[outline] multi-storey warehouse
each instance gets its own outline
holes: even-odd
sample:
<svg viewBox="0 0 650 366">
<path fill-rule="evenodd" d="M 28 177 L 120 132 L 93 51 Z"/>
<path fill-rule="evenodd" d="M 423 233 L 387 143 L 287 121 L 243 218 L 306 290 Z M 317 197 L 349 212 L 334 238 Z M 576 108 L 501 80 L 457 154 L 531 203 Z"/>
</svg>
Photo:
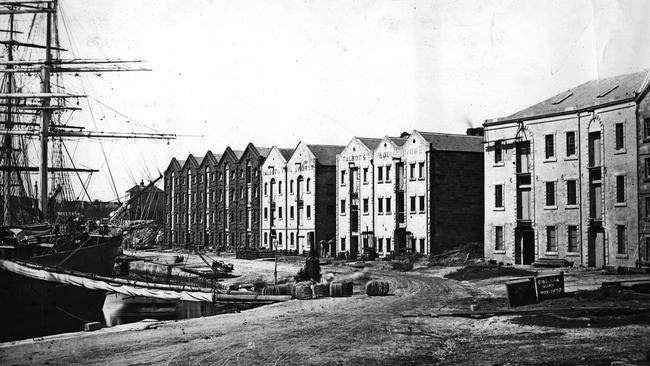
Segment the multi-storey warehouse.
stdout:
<svg viewBox="0 0 650 366">
<path fill-rule="evenodd" d="M 650 100 L 648 96 L 650 71 L 590 81 L 510 116 L 485 122 L 485 226 L 485 256 L 501 261 L 528 264 L 540 258 L 566 259 L 580 265 L 592 267 L 617 266 L 632 267 L 639 260 L 648 261 L 650 238 Z"/>
<path fill-rule="evenodd" d="M 293 149 L 288 149 L 278 148 L 274 146 L 269 153 L 261 168 L 262 180 L 261 215 L 261 225 L 262 246 L 268 248 L 274 248 L 275 245 L 280 250 L 294 250 L 295 246 L 290 248 L 285 238 L 288 238 L 287 225 L 288 215 L 285 208 L 288 207 L 288 197 L 286 188 L 287 176 L 287 161 L 290 159 Z"/>
<path fill-rule="evenodd" d="M 399 138 L 387 137 L 381 139 L 353 138 L 337 158 L 337 233 L 338 239 L 337 252 L 347 252 L 352 256 L 369 249 L 384 254 L 408 251 L 428 254 L 468 243 L 482 241 L 483 207 L 483 176 L 482 165 L 483 157 L 482 136 L 439 134 L 414 131 L 410 134 L 404 133 Z"/>
<path fill-rule="evenodd" d="M 336 162 L 336 155 L 345 147 L 333 145 L 313 145 L 300 142 L 295 149 L 279 149 L 274 147 L 262 167 L 263 183 L 262 212 L 262 240 L 265 247 L 272 248 L 276 245 L 279 250 L 295 250 L 301 253 L 308 251 L 312 243 L 316 245 L 323 241 L 327 242 L 335 238 Z M 325 250 L 329 252 L 329 246 Z"/>
</svg>

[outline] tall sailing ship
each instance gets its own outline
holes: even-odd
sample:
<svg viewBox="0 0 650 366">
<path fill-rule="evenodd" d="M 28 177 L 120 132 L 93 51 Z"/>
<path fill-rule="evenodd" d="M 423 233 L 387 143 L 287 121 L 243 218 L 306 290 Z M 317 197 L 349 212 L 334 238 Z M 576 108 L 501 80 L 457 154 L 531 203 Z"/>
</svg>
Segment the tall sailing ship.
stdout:
<svg viewBox="0 0 650 366">
<path fill-rule="evenodd" d="M 76 168 L 64 143 L 70 139 L 91 138 L 149 138 L 172 139 L 174 135 L 160 134 L 95 132 L 67 124 L 69 114 L 79 109 L 79 100 L 85 96 L 68 92 L 63 86 L 67 75 L 119 71 L 135 71 L 132 61 L 67 58 L 59 40 L 59 5 L 57 0 L 0 0 L 0 47 L 4 48 L 0 63 L 1 82 L 0 91 L 0 202 L 2 206 L 0 230 L 0 259 L 24 263 L 31 263 L 109 277 L 122 244 L 122 234 L 103 228 L 87 228 L 78 212 L 82 203 L 73 194 L 71 178 L 93 170 Z M 101 321 L 105 291 L 95 290 L 32 278 L 0 268 L 0 341 L 12 340 L 83 329 L 84 322 Z"/>
</svg>

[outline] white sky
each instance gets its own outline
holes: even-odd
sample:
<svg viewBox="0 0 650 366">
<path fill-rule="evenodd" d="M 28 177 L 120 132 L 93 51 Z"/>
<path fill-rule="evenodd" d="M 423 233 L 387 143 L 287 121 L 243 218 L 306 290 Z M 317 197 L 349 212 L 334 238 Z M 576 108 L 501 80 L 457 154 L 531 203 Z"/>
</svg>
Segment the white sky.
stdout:
<svg viewBox="0 0 650 366">
<path fill-rule="evenodd" d="M 92 77 L 91 95 L 144 125 L 163 132 L 204 136 L 200 138 L 180 138 L 172 142 L 130 141 L 104 143 L 120 195 L 136 181 L 165 169 L 172 156 L 184 159 L 189 152 L 199 156 L 209 149 L 219 154 L 228 146 L 242 150 L 249 141 L 259 146 L 295 147 L 299 141 L 346 145 L 353 136 L 381 137 L 415 129 L 426 131 L 464 133 L 468 125 L 480 126 L 485 119 L 505 116 L 588 80 L 650 68 L 650 33 L 648 29 L 650 1 L 353 1 L 99 0 L 63 0 L 62 4 L 76 57 L 144 59 L 153 72 Z M 96 143 L 87 147 L 79 145 L 75 154 L 87 166 L 104 169 L 92 178 L 91 198 L 114 199 L 101 155 L 91 151 L 100 148 Z M 100 130 L 147 130 L 104 108 L 93 110 Z"/>
</svg>

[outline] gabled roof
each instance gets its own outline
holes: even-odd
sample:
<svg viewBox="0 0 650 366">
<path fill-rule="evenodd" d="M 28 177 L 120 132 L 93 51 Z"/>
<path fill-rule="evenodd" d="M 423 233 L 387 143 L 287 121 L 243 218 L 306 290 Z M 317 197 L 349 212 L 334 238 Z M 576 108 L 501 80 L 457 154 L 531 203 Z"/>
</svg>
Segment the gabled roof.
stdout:
<svg viewBox="0 0 650 366">
<path fill-rule="evenodd" d="M 181 169 L 182 165 L 175 157 L 173 157 L 170 162 L 168 166 L 165 171 L 166 172 L 171 171 L 169 170 L 173 169 L 177 171 Z M 184 165 L 184 160 L 183 163 Z"/>
<path fill-rule="evenodd" d="M 395 145 L 400 146 L 404 145 L 408 140 L 408 138 L 396 137 L 387 136 L 387 138 L 391 140 Z"/>
<path fill-rule="evenodd" d="M 211 163 L 212 165 L 216 165 L 220 159 L 221 158 L 221 154 L 213 154 L 209 149 L 200 164 L 201 167 L 207 165 L 205 164 Z"/>
<path fill-rule="evenodd" d="M 333 166 L 336 165 L 336 155 L 340 153 L 346 147 L 339 145 L 328 145 L 306 144 L 307 148 L 312 152 L 318 161 L 319 165 L 329 165 Z"/>
<path fill-rule="evenodd" d="M 483 145 L 483 137 L 479 136 L 472 136 L 457 134 L 449 134 L 426 132 L 414 131 L 414 133 L 419 133 L 426 141 L 430 143 L 433 149 L 441 151 L 477 152 L 482 153 L 484 148 Z"/>
<path fill-rule="evenodd" d="M 233 159 L 233 163 L 237 163 L 243 154 L 243 151 L 236 150 L 236 151 L 232 150 L 229 146 L 224 149 L 224 150 L 223 154 L 219 155 L 221 156 L 217 163 L 218 165 L 222 165 L 227 158 Z"/>
<path fill-rule="evenodd" d="M 487 126 L 491 123 L 521 120 L 550 115 L 573 113 L 579 110 L 632 101 L 639 95 L 644 93 L 648 88 L 650 81 L 650 68 L 639 72 L 592 80 L 558 94 L 539 103 L 506 117 L 486 121 Z"/>
<path fill-rule="evenodd" d="M 191 154 L 189 154 L 187 158 L 184 162 L 182 166 L 181 165 L 181 170 L 185 170 L 186 167 L 190 165 L 197 167 L 201 164 L 200 163 L 203 159 L 203 157 L 202 156 L 198 157 L 195 157 Z"/>
<path fill-rule="evenodd" d="M 249 143 L 244 151 L 238 158 L 241 159 L 244 154 L 248 151 L 263 158 L 266 158 L 270 152 L 272 148 L 270 147 L 258 147 L 253 144 L 254 143 Z"/>
<path fill-rule="evenodd" d="M 380 138 L 372 138 L 360 137 L 356 137 L 357 139 L 370 149 L 373 150 L 378 147 L 382 139 Z"/>
<path fill-rule="evenodd" d="M 278 150 L 280 153 L 284 158 L 287 162 L 290 159 L 294 151 L 294 149 L 290 148 L 278 148 Z"/>
</svg>

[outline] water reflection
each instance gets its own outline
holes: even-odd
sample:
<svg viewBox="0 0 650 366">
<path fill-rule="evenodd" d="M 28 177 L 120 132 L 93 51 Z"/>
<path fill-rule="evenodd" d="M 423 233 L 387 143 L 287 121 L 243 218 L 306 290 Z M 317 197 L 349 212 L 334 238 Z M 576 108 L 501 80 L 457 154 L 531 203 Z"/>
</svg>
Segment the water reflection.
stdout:
<svg viewBox="0 0 650 366">
<path fill-rule="evenodd" d="M 203 302 L 177 301 L 173 301 L 142 297 L 136 297 L 119 294 L 110 294 L 106 296 L 103 308 L 104 319 L 107 326 L 112 326 L 140 321 L 145 319 L 168 320 L 175 320 L 192 318 L 237 312 L 260 306 L 259 304 L 235 303 L 219 303 L 215 304 Z"/>
</svg>

